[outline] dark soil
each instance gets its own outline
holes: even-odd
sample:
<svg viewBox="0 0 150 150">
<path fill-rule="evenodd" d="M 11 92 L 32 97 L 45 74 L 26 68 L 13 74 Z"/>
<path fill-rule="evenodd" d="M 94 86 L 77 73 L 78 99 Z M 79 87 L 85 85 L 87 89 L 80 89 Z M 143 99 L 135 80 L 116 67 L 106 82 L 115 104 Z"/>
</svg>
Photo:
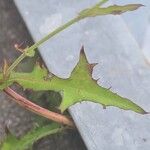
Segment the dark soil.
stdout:
<svg viewBox="0 0 150 150">
<path fill-rule="evenodd" d="M 23 42 L 24 42 L 25 45 L 30 45 L 33 43 L 31 38 L 25 25 L 14 4 L 15 3 L 11 0 L 0 0 L 0 65 L 2 66 L 3 62 L 3 58 L 5 58 L 10 62 L 16 58 L 19 54 L 14 48 L 14 44 L 18 43 L 19 44 Z M 8 95 L 7 97 L 3 92 L 0 92 L 0 141 L 1 141 L 7 136 L 6 131 L 9 130 L 9 132 L 17 137 L 21 137 L 22 136 L 34 126 L 35 122 L 35 115 L 17 105 L 16 103 L 9 99 Z M 84 150 L 86 149 L 79 134 L 75 131 L 68 131 L 60 135 L 49 136 L 42 139 L 37 142 L 33 146 L 35 150 Z M 28 60 L 23 62 L 25 62 L 25 64 L 32 63 L 30 62 L 32 61 Z M 29 65 L 24 65 L 24 67 L 27 67 Z M 21 90 L 17 88 L 19 91 Z"/>
</svg>

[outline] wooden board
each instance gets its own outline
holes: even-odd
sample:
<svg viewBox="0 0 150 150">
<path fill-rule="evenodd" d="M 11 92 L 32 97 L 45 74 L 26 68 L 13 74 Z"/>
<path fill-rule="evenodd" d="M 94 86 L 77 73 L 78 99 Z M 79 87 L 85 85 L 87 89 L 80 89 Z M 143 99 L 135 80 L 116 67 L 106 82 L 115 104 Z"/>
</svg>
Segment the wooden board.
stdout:
<svg viewBox="0 0 150 150">
<path fill-rule="evenodd" d="M 149 25 L 148 21 L 150 4 L 148 0 L 137 1 L 147 5 L 148 6 L 135 12 L 128 13 L 122 17 L 118 16 L 109 16 L 87 19 L 71 27 L 50 40 L 39 48 L 42 57 L 50 71 L 62 78 L 67 78 L 78 61 L 79 51 L 82 45 L 84 45 L 87 57 L 90 63 L 94 63 L 96 62 L 99 64 L 94 68 L 93 77 L 95 79 L 99 79 L 97 83 L 105 87 L 112 87 L 111 90 L 114 91 L 123 96 L 129 98 L 146 109 L 150 111 L 150 105 L 149 101 L 150 93 L 150 71 L 148 46 L 145 49 L 145 39 L 148 41 L 146 33 Z M 113 107 L 109 107 L 104 110 L 100 105 L 88 102 L 84 102 L 70 107 L 69 110 L 88 149 L 91 150 L 137 150 L 149 150 L 150 142 L 150 116 L 148 115 L 143 116 L 130 111 L 126 111 Z M 21 13 L 34 40 L 37 41 L 47 33 L 76 15 L 81 9 L 96 3 L 96 0 L 85 0 L 81 1 L 73 0 L 72 1 L 66 0 L 61 1 L 57 0 L 43 1 L 45 0 L 30 0 L 32 1 L 15 0 L 17 6 Z M 131 2 L 137 2 L 135 0 Z M 125 2 L 130 2 L 129 0 Z"/>
</svg>

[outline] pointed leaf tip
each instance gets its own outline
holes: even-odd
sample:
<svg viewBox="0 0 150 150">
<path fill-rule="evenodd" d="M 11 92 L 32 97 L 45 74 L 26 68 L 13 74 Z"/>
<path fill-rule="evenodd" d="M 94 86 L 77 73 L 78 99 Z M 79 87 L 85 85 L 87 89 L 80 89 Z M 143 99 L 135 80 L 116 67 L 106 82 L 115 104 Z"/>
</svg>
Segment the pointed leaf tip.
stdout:
<svg viewBox="0 0 150 150">
<path fill-rule="evenodd" d="M 78 61 L 83 61 L 83 59 L 85 59 L 88 70 L 90 74 L 91 75 L 93 71 L 93 68 L 99 63 L 95 63 L 89 64 L 87 57 L 87 54 L 86 56 L 85 52 L 83 45 L 80 52 L 80 60 Z"/>
<path fill-rule="evenodd" d="M 86 59 L 87 61 L 87 58 L 85 53 L 84 46 L 82 46 L 80 52 L 80 56 L 84 56 Z"/>
<path fill-rule="evenodd" d="M 79 64 L 81 60 L 81 62 L 85 62 L 85 65 L 87 69 L 89 74 L 92 75 L 93 69 L 98 63 L 95 63 L 89 64 L 87 57 L 87 55 L 85 53 L 84 47 L 82 46 L 80 53 Z M 85 69 L 84 67 L 83 69 Z"/>
<path fill-rule="evenodd" d="M 119 15 L 128 11 L 133 11 L 145 5 L 139 4 L 127 4 L 129 5 L 121 6 L 116 5 L 110 6 L 109 7 L 111 10 L 112 8 L 112 13 L 111 14 L 115 15 Z"/>
<path fill-rule="evenodd" d="M 86 56 L 84 47 L 82 46 L 81 50 L 80 51 L 79 58 L 79 62 L 78 62 L 79 64 L 81 60 L 82 62 L 84 58 L 85 61 L 87 65 L 88 63 L 88 61 L 87 56 Z"/>
<path fill-rule="evenodd" d="M 150 112 L 142 111 L 144 112 L 141 114 L 146 115 L 150 114 Z"/>
</svg>

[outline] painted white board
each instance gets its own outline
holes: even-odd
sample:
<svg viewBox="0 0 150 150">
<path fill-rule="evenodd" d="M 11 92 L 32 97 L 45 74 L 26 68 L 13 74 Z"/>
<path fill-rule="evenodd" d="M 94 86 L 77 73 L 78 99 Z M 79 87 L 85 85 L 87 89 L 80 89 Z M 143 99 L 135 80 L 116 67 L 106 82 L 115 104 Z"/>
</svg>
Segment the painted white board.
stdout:
<svg viewBox="0 0 150 150">
<path fill-rule="evenodd" d="M 39 48 L 41 54 L 49 70 L 60 77 L 67 78 L 76 64 L 78 60 L 79 51 L 82 45 L 84 45 L 87 57 L 90 63 L 96 62 L 100 63 L 94 68 L 93 77 L 95 79 L 99 79 L 97 83 L 105 87 L 111 87 L 112 90 L 123 96 L 131 99 L 136 103 L 140 105 L 147 110 L 150 110 L 150 104 L 149 100 L 150 94 L 150 65 L 148 64 L 149 58 L 148 56 L 149 52 L 148 48 L 143 48 L 147 40 L 147 30 L 149 29 L 150 3 L 148 0 L 134 0 L 131 2 L 138 2 L 146 5 L 148 7 L 144 7 L 134 12 L 125 14 L 121 16 L 109 16 L 87 19 L 73 26 L 56 36 Z M 105 110 L 98 104 L 84 102 L 70 107 L 69 110 L 73 118 L 86 145 L 89 150 L 149 150 L 150 144 L 150 116 L 147 115 L 143 116 L 130 111 L 126 111 L 113 107 L 109 107 Z M 43 0 L 15 0 L 17 6 L 21 13 L 34 40 L 36 41 L 55 28 L 75 16 L 80 10 L 97 2 L 97 0 L 84 0 L 80 1 L 74 0 L 51 0 L 47 1 Z M 121 0 L 115 0 L 115 3 L 121 3 Z M 132 1 L 127 0 L 122 3 L 128 3 Z"/>
</svg>

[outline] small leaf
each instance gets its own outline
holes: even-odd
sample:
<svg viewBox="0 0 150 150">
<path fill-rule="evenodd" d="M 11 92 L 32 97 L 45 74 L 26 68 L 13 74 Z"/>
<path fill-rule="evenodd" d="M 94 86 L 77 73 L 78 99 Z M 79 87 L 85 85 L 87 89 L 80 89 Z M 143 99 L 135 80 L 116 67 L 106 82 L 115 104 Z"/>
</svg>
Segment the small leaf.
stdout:
<svg viewBox="0 0 150 150">
<path fill-rule="evenodd" d="M 86 9 L 82 11 L 79 13 L 79 17 L 83 19 L 84 18 L 88 17 L 92 17 L 106 15 L 112 14 L 115 15 L 119 15 L 126 12 L 131 11 L 133 11 L 137 9 L 142 6 L 144 5 L 141 4 L 130 4 L 122 6 L 116 5 L 109 6 L 105 8 L 102 8 L 97 5 L 91 8 Z"/>
<path fill-rule="evenodd" d="M 52 125 L 42 126 L 44 127 L 39 127 L 35 129 L 34 129 L 28 133 L 23 137 L 21 139 L 17 139 L 17 138 L 11 135 L 8 135 L 7 139 L 4 142 L 1 147 L 1 150 L 25 150 L 29 148 L 33 145 L 33 143 L 42 138 L 48 135 L 55 134 L 63 130 L 56 124 L 50 124 Z"/>
</svg>

